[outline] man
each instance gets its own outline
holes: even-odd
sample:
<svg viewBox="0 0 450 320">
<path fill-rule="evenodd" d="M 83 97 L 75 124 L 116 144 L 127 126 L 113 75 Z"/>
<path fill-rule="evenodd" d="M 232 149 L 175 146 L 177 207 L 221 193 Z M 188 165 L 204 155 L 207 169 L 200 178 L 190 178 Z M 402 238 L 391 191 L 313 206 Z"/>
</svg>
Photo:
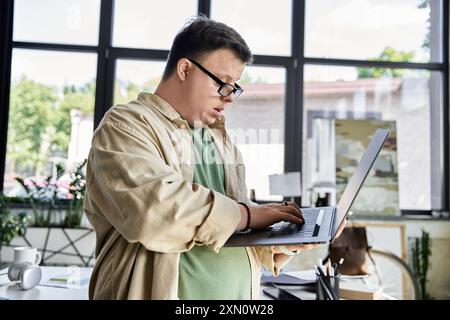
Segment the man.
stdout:
<svg viewBox="0 0 450 320">
<path fill-rule="evenodd" d="M 239 34 L 228 26 L 199 16 L 185 27 L 176 37 L 172 46 L 162 80 L 154 93 L 141 93 L 136 100 L 126 105 L 116 105 L 107 112 L 94 134 L 87 169 L 87 194 L 85 204 L 86 213 L 97 235 L 96 262 L 90 283 L 89 298 L 97 299 L 258 299 L 259 293 L 260 265 L 264 265 L 276 275 L 288 261 L 295 250 L 312 248 L 312 246 L 265 247 L 249 248 L 222 248 L 227 239 L 235 232 L 268 226 L 278 221 L 303 222 L 299 208 L 295 203 L 257 205 L 248 200 L 241 155 L 226 134 L 222 112 L 243 90 L 237 83 L 246 65 L 252 58 L 249 48 Z"/>
</svg>

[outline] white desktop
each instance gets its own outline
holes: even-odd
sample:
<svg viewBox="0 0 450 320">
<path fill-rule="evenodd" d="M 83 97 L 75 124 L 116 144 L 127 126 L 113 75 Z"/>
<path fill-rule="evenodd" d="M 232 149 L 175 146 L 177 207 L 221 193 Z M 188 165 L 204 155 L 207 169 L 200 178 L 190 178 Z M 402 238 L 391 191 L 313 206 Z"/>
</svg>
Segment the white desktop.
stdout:
<svg viewBox="0 0 450 320">
<path fill-rule="evenodd" d="M 88 300 L 88 294 L 89 280 L 92 272 L 92 268 L 86 268 L 74 266 L 66 267 L 61 267 L 41 266 L 42 274 L 42 278 L 40 284 L 33 288 L 28 290 L 23 290 L 16 284 L 12 283 L 4 273 L 8 272 L 7 268 L 0 270 L 0 295 L 0 299 L 15 300 Z"/>
</svg>

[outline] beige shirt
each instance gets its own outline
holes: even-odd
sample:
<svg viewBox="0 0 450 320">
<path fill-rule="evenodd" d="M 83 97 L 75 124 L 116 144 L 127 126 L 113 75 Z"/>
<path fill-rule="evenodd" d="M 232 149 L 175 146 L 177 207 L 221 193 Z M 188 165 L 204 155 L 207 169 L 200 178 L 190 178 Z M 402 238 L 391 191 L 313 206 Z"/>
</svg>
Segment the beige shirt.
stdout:
<svg viewBox="0 0 450 320">
<path fill-rule="evenodd" d="M 171 105 L 159 97 L 149 93 L 141 93 L 136 100 L 126 105 L 116 105 L 107 112 L 94 134 L 87 164 L 87 191 L 85 203 L 86 214 L 96 233 L 96 263 L 93 270 L 89 290 L 89 299 L 177 299 L 178 283 L 178 266 L 181 252 L 189 251 L 194 245 L 206 245 L 218 252 L 233 233 L 240 220 L 240 210 L 236 200 L 252 204 L 247 197 L 244 168 L 241 154 L 226 134 L 223 117 L 210 127 L 211 135 L 224 164 L 226 196 L 197 184 L 192 184 L 194 171 L 191 135 L 189 125 Z M 252 271 L 252 299 L 259 299 L 260 265 L 264 265 L 276 275 L 291 257 L 281 254 L 274 255 L 269 247 L 246 248 Z"/>
</svg>

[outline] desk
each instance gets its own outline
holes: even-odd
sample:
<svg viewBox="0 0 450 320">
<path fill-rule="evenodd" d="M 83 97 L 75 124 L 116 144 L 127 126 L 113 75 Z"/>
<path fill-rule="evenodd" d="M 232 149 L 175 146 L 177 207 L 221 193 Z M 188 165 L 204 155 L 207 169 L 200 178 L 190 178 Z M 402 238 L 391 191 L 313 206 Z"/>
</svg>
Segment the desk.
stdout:
<svg viewBox="0 0 450 320">
<path fill-rule="evenodd" d="M 69 275 L 75 271 L 79 272 L 82 278 L 90 277 L 93 268 L 83 267 L 63 267 L 41 266 L 42 274 L 41 284 L 32 289 L 26 290 L 21 289 L 18 285 L 11 283 L 6 275 L 0 275 L 0 298 L 5 298 L 13 300 L 88 300 L 88 284 L 86 284 L 76 288 L 66 288 L 41 285 L 46 283 L 49 278 L 59 275 Z M 306 300 L 315 299 L 315 295 L 301 289 L 293 289 L 290 286 L 289 289 L 293 294 L 297 295 Z M 261 291 L 260 300 L 271 300 L 271 298 L 263 293 L 263 289 L 272 288 L 270 285 L 261 285 Z M 6 268 L 1 270 L 0 269 L 0 274 L 5 273 L 9 270 Z M 280 286 L 284 288 L 289 288 L 285 286 Z"/>
<path fill-rule="evenodd" d="M 275 287 L 288 290 L 289 292 L 303 300 L 316 300 L 315 284 L 311 285 L 278 285 Z M 315 280 L 316 276 L 314 270 L 304 270 L 302 271 L 297 271 L 287 272 L 284 274 L 288 275 L 306 280 Z M 261 284 L 261 288 L 260 297 L 261 300 L 274 300 L 263 292 L 264 289 L 274 288 L 274 286 L 270 284 Z M 271 274 L 266 272 L 266 276 Z"/>
<path fill-rule="evenodd" d="M 9 281 L 7 275 L 0 275 L 0 298 L 5 298 L 13 300 L 88 300 L 88 283 L 78 288 L 70 288 L 52 287 L 43 285 L 39 285 L 32 289 L 28 290 L 24 290 Z M 48 279 L 57 275 L 71 274 L 75 267 L 63 267 L 41 266 L 42 274 L 41 284 L 45 283 Z M 77 268 L 75 269 L 81 273 L 82 277 L 90 277 L 93 268 L 83 267 Z M 272 287 L 270 286 L 262 285 L 260 299 L 263 300 L 271 300 L 270 297 L 263 293 L 263 289 Z M 0 274 L 7 273 L 8 269 L 6 268 L 0 270 Z M 315 295 L 310 297 L 315 300 Z M 300 294 L 298 291 L 294 294 Z M 301 296 L 303 300 L 306 297 Z"/>
<path fill-rule="evenodd" d="M 41 284 L 32 289 L 26 290 L 21 289 L 18 285 L 11 283 L 6 275 L 0 275 L 0 298 L 5 298 L 13 300 L 88 300 L 88 283 L 80 286 L 73 286 L 69 288 L 57 287 L 49 286 L 45 285 L 49 278 L 57 276 L 74 274 L 74 272 L 78 274 L 80 278 L 85 279 L 89 278 L 92 272 L 92 268 L 86 267 L 61 267 L 41 266 L 42 274 Z M 315 300 L 316 296 L 315 292 L 311 292 L 307 287 L 297 286 L 280 286 L 280 288 L 288 289 L 291 293 L 299 297 L 303 300 Z M 261 289 L 260 300 L 273 300 L 262 291 L 267 288 L 273 288 L 269 285 L 261 285 Z M 0 273 L 7 272 L 7 268 L 0 270 Z"/>
<path fill-rule="evenodd" d="M 379 299 L 397 300 L 399 299 L 386 293 L 378 286 L 373 284 L 367 277 L 355 276 L 340 276 L 340 300 L 377 300 Z M 260 298 L 264 300 L 268 300 L 272 299 L 263 292 L 264 289 L 277 287 L 285 290 L 303 300 L 316 300 L 316 284 L 302 285 L 288 285 L 288 284 L 272 286 L 271 284 L 262 284 Z M 304 270 L 302 271 L 295 271 L 287 272 L 284 274 L 307 280 L 311 280 L 315 279 L 315 270 Z"/>
<path fill-rule="evenodd" d="M 41 285 L 36 286 L 32 289 L 26 290 L 21 289 L 18 285 L 11 283 L 6 275 L 0 275 L 0 297 L 15 300 L 88 300 L 88 283 L 80 286 L 73 286 L 70 288 L 57 287 Z M 51 277 L 62 275 L 79 274 L 81 278 L 90 278 L 92 268 L 82 267 L 59 267 L 41 266 L 42 274 L 41 284 L 43 284 Z M 0 274 L 8 271 L 8 268 L 0 270 Z"/>
</svg>

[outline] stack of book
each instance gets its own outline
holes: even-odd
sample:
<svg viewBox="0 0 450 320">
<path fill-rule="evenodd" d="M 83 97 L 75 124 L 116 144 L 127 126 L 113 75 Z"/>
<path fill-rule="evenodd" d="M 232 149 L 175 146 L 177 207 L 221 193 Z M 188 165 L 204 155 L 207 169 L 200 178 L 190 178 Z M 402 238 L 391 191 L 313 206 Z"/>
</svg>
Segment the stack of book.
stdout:
<svg viewBox="0 0 450 320">
<path fill-rule="evenodd" d="M 340 298 L 344 299 L 353 300 L 377 300 L 384 299 L 383 295 L 383 291 L 381 287 L 369 286 L 362 282 L 356 281 L 341 281 L 339 290 Z"/>
</svg>

